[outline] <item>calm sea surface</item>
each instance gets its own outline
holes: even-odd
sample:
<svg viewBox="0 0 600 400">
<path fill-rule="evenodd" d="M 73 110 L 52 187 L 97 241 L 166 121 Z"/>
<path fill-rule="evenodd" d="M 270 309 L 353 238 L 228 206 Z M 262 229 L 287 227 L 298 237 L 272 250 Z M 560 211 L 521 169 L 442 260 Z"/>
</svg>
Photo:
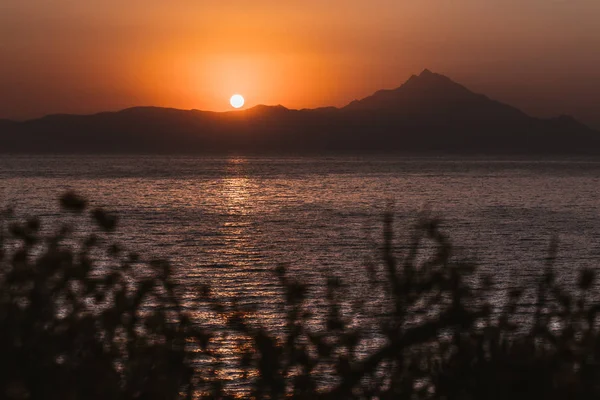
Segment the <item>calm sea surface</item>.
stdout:
<svg viewBox="0 0 600 400">
<path fill-rule="evenodd" d="M 427 209 L 444 219 L 443 227 L 463 255 L 478 259 L 484 271 L 493 272 L 498 284 L 527 283 L 540 273 L 552 235 L 559 238 L 558 276 L 565 281 L 573 279 L 577 267 L 597 267 L 600 263 L 600 161 L 558 160 L 552 161 L 397 158 L 256 158 L 80 157 L 2 157 L 0 161 L 0 206 L 14 205 L 20 214 L 41 216 L 45 222 L 57 217 L 59 209 L 56 199 L 67 189 L 73 189 L 89 198 L 94 203 L 117 211 L 121 217 L 119 234 L 126 239 L 127 247 L 149 257 L 169 258 L 173 262 L 179 282 L 191 288 L 200 282 L 212 284 L 219 297 L 270 306 L 278 289 L 272 271 L 278 263 L 284 262 L 305 281 L 316 286 L 324 281 L 326 275 L 338 275 L 354 286 L 352 294 L 365 297 L 373 296 L 365 282 L 365 260 L 375 259 L 382 234 L 382 215 L 387 208 L 395 211 L 398 241 L 402 242 L 418 212 Z"/>
<path fill-rule="evenodd" d="M 557 234 L 560 245 L 559 259 L 567 270 L 577 266 L 596 266 L 600 260 L 600 161 L 568 160 L 551 161 L 467 160 L 410 158 L 242 158 L 94 157 L 2 157 L 0 161 L 0 206 L 14 206 L 19 213 L 51 219 L 60 212 L 56 198 L 67 189 L 73 189 L 89 198 L 94 203 L 117 211 L 121 217 L 120 232 L 128 238 L 128 247 L 143 253 L 171 259 L 185 279 L 212 278 L 225 294 L 242 293 L 255 294 L 272 280 L 269 271 L 279 262 L 286 262 L 310 281 L 335 272 L 353 281 L 364 274 L 364 260 L 375 255 L 380 242 L 383 211 L 391 208 L 395 213 L 400 238 L 419 211 L 427 209 L 444 219 L 444 226 L 456 245 L 502 277 L 510 269 L 522 278 L 537 274 L 546 255 L 550 238 Z M 219 267 L 219 277 L 205 276 L 205 267 Z"/>
</svg>

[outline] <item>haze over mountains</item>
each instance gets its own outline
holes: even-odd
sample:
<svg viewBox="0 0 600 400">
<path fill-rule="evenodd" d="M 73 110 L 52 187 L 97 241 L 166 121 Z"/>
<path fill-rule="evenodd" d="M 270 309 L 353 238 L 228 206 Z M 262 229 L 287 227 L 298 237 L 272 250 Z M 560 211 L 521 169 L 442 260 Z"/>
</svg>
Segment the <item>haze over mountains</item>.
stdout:
<svg viewBox="0 0 600 400">
<path fill-rule="evenodd" d="M 141 107 L 92 115 L 54 115 L 23 122 L 0 120 L 0 152 L 7 153 L 205 153 L 209 152 L 286 153 L 350 153 L 373 152 L 426 154 L 577 154 L 600 155 L 600 134 L 567 116 L 550 119 L 533 118 L 515 108 L 472 92 L 447 77 L 426 70 L 417 76 L 413 76 L 397 89 L 379 91 L 366 98 L 354 101 L 342 108 L 329 107 L 316 109 L 291 110 L 281 106 L 257 106 L 247 110 L 218 113 L 214 112 L 148 107 Z"/>
</svg>

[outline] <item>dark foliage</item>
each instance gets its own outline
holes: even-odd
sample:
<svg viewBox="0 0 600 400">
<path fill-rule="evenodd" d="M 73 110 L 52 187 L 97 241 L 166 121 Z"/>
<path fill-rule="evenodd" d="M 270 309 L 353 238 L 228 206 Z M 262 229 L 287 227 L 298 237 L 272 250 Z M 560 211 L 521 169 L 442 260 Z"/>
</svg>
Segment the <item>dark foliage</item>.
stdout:
<svg viewBox="0 0 600 400">
<path fill-rule="evenodd" d="M 510 289 L 507 302 L 498 311 L 489 302 L 493 281 L 488 277 L 474 288 L 475 265 L 457 260 L 447 237 L 441 232 L 438 221 L 426 217 L 416 225 L 406 253 L 394 251 L 391 215 L 386 215 L 381 264 L 371 269 L 384 273 L 386 280 L 370 279 L 371 290 L 381 292 L 384 311 L 375 317 L 376 323 L 356 323 L 356 314 L 363 312 L 361 304 L 348 307 L 344 283 L 334 277 L 327 280 L 325 291 L 327 303 L 326 319 L 317 324 L 307 303 L 308 288 L 280 266 L 273 270 L 282 287 L 282 312 L 285 329 L 273 333 L 237 304 L 220 304 L 205 286 L 197 289 L 196 311 L 183 307 L 167 261 L 144 262 L 112 241 L 117 224 L 116 215 L 97 208 L 88 214 L 95 228 L 84 234 L 68 226 L 52 227 L 57 230 L 47 235 L 36 218 L 18 222 L 9 212 L 3 213 L 0 230 L 0 397 L 12 399 L 131 399 L 219 398 L 242 397 L 260 398 L 389 399 L 600 399 L 600 340 L 596 318 L 600 305 L 595 289 L 595 270 L 581 270 L 577 287 L 569 292 L 556 281 L 553 264 L 554 247 L 535 288 L 536 301 L 529 315 L 520 315 L 526 288 Z M 87 202 L 71 192 L 60 199 L 64 212 L 85 215 Z M 226 361 L 221 359 L 220 344 L 225 337 L 236 340 L 238 352 Z M 231 375 L 234 370 L 237 392 L 231 391 Z"/>
</svg>

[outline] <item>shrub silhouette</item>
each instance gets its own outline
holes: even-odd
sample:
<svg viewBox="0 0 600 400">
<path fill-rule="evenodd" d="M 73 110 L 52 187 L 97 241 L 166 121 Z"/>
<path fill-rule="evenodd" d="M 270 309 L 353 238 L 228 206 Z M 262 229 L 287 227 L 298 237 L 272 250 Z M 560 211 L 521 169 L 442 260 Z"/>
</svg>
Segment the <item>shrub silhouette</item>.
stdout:
<svg viewBox="0 0 600 400">
<path fill-rule="evenodd" d="M 10 214 L 4 213 L 0 234 L 1 247 L 0 272 L 0 352 L 1 356 L 0 393 L 3 398 L 93 399 L 98 398 L 178 398 L 181 391 L 190 390 L 193 374 L 189 358 L 190 339 L 195 339 L 199 346 L 206 347 L 206 334 L 191 326 L 181 311 L 170 275 L 168 264 L 157 262 L 143 267 L 134 254 L 123 255 L 118 245 L 111 243 L 109 233 L 116 228 L 116 217 L 100 209 L 95 209 L 90 213 L 99 230 L 76 240 L 70 226 L 60 226 L 56 232 L 45 237 L 40 234 L 40 222 L 36 219 L 9 223 Z M 86 210 L 86 201 L 69 192 L 60 199 L 64 211 L 81 214 Z M 149 302 L 157 304 L 157 308 L 147 308 Z"/>
<path fill-rule="evenodd" d="M 196 305 L 216 318 L 195 319 L 181 304 L 181 294 L 172 279 L 170 265 L 163 261 L 143 262 L 134 254 L 128 253 L 112 239 L 118 220 L 114 214 L 98 209 L 89 210 L 87 202 L 71 192 L 59 200 L 65 212 L 89 218 L 96 227 L 83 234 L 67 225 L 55 227 L 53 234 L 43 234 L 38 219 L 21 220 L 4 212 L 0 228 L 0 397 L 13 399 L 40 398 L 72 399 L 119 398 L 128 399 L 229 398 L 418 399 L 600 399 L 600 341 L 596 318 L 600 305 L 595 293 L 595 270 L 580 270 L 578 287 L 567 290 L 555 279 L 553 247 L 535 288 L 509 288 L 508 299 L 499 309 L 491 304 L 492 281 L 488 276 L 477 286 L 474 264 L 458 260 L 438 221 L 424 216 L 416 225 L 406 252 L 394 251 L 391 213 L 385 216 L 381 263 L 371 266 L 370 290 L 381 293 L 381 311 L 368 320 L 359 317 L 372 312 L 362 303 L 351 304 L 343 282 L 331 277 L 325 282 L 326 319 L 316 319 L 308 301 L 308 287 L 279 266 L 273 272 L 281 285 L 283 329 L 273 333 L 247 310 L 236 304 L 221 304 L 206 287 L 198 288 Z M 235 361 L 221 359 L 220 342 L 225 336 L 238 342 Z M 537 297 L 530 311 L 523 300 L 529 290 Z"/>
</svg>

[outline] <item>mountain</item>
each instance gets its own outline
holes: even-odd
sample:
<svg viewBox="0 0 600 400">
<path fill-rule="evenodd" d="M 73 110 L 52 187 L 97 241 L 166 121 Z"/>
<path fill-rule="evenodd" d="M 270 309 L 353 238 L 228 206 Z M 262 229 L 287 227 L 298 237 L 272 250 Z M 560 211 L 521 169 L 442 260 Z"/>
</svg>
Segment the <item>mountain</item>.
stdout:
<svg viewBox="0 0 600 400">
<path fill-rule="evenodd" d="M 15 125 L 16 123 L 10 120 L 4 119 L 0 119 L 0 130 L 5 129 L 7 129 Z"/>
<path fill-rule="evenodd" d="M 381 90 L 370 96 L 361 100 L 355 100 L 343 109 L 359 112 L 363 111 L 392 113 L 396 116 L 410 117 L 423 116 L 428 118 L 433 114 L 439 117 L 443 115 L 456 120 L 470 120 L 479 119 L 487 121 L 493 120 L 512 121 L 524 120 L 528 116 L 516 108 L 492 100 L 483 95 L 474 93 L 445 76 L 433 73 L 426 69 L 418 76 L 414 75 L 410 77 L 406 83 L 396 89 L 390 90 Z"/>
<path fill-rule="evenodd" d="M 328 107 L 313 109 L 292 110 L 281 106 L 257 106 L 246 110 L 217 113 L 197 110 L 182 110 L 152 107 L 141 107 L 92 115 L 54 115 L 23 122 L 0 121 L 0 151 L 18 153 L 177 153 L 236 152 L 259 153 L 284 152 L 302 153 L 373 152 L 428 154 L 579 154 L 600 155 L 600 134 L 566 115 L 551 119 L 533 118 L 515 108 L 471 91 L 447 77 L 425 70 L 420 75 L 411 77 L 401 86 L 392 90 L 381 90 L 366 98 L 354 101 L 342 108 Z"/>
</svg>

